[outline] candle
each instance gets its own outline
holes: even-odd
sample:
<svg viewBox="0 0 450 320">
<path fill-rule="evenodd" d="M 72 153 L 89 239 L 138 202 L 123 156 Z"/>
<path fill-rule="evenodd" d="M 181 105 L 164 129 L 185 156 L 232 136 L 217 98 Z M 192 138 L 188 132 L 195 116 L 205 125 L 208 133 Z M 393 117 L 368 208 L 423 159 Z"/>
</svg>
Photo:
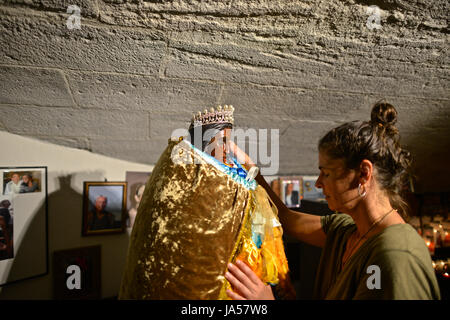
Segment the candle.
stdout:
<svg viewBox="0 0 450 320">
<path fill-rule="evenodd" d="M 434 227 L 433 230 L 433 242 L 435 247 L 436 247 L 438 243 L 437 240 L 437 232 L 438 232 Z"/>
<path fill-rule="evenodd" d="M 450 235 L 448 231 L 445 231 L 444 233 L 444 237 L 443 246 L 448 247 L 446 246 L 450 246 Z"/>
<path fill-rule="evenodd" d="M 435 247 L 435 243 L 429 240 L 426 240 L 426 245 L 428 248 L 431 255 L 435 254 L 434 253 Z"/>
</svg>

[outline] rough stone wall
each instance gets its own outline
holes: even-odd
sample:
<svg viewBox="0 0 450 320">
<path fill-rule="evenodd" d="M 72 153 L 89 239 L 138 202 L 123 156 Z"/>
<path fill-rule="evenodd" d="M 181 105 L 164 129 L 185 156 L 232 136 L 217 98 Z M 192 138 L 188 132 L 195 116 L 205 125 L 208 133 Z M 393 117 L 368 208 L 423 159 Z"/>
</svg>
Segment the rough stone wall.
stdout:
<svg viewBox="0 0 450 320">
<path fill-rule="evenodd" d="M 102 0 L 0 0 L 0 79 L 0 129 L 102 154 L 143 163 L 155 163 L 173 129 L 187 127 L 192 113 L 214 105 L 232 104 L 235 108 L 236 126 L 244 128 L 276 128 L 280 130 L 280 174 L 317 174 L 317 140 L 328 130 L 344 121 L 369 119 L 371 104 L 383 97 L 396 106 L 399 112 L 399 127 L 403 141 L 413 153 L 418 180 L 417 191 L 449 191 L 450 129 L 448 30 L 449 4 L 447 0 L 350 0 L 336 1 L 238 0 L 216 1 Z M 81 29 L 69 29 L 66 24 L 70 15 L 66 11 L 70 4 L 81 7 Z M 369 29 L 366 24 L 372 14 L 367 11 L 372 4 L 380 7 L 381 29 Z"/>
</svg>

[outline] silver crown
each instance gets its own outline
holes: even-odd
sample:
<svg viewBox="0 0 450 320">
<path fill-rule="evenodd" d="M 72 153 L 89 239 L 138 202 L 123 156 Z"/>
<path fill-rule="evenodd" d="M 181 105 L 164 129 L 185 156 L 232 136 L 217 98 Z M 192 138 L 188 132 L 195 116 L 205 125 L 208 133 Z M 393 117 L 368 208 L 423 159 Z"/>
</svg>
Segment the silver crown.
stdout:
<svg viewBox="0 0 450 320">
<path fill-rule="evenodd" d="M 215 109 L 211 107 L 209 112 L 206 108 L 203 113 L 199 111 L 198 113 L 193 115 L 191 123 L 194 128 L 200 126 L 217 123 L 229 123 L 233 124 L 234 120 L 233 116 L 234 108 L 232 105 L 224 105 L 223 108 L 219 106 Z"/>
</svg>

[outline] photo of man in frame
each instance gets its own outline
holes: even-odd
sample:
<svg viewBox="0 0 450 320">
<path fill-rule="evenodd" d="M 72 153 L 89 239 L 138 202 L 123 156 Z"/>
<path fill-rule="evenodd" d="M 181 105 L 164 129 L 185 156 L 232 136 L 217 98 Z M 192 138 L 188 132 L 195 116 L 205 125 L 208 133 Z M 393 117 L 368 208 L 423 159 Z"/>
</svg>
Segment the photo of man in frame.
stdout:
<svg viewBox="0 0 450 320">
<path fill-rule="evenodd" d="M 83 235 L 98 233 L 112 233 L 124 231 L 125 219 L 125 212 L 124 214 L 126 199 L 125 200 L 126 190 L 126 182 L 115 183 L 85 182 L 86 186 L 85 187 L 85 207 L 83 229 Z"/>
</svg>

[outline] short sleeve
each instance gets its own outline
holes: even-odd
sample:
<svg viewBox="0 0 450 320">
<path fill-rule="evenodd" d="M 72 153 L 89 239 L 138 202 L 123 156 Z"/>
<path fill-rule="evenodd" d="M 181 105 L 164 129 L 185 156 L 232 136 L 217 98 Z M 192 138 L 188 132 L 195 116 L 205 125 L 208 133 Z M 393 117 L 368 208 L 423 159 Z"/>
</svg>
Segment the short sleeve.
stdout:
<svg viewBox="0 0 450 320">
<path fill-rule="evenodd" d="M 345 237 L 355 225 L 353 220 L 349 215 L 337 213 L 324 216 L 320 219 L 323 231 L 326 235 L 326 241 L 322 251 L 320 262 L 316 274 L 316 284 L 313 297 L 316 299 L 321 299 L 325 298 L 332 285 L 336 282 L 336 278 L 338 274 L 338 270 L 336 267 L 341 260 L 342 253 L 345 249 Z"/>
<path fill-rule="evenodd" d="M 354 221 L 353 220 L 349 215 L 341 213 L 333 213 L 335 214 L 326 215 L 321 217 L 321 222 L 322 228 L 325 234 L 332 233 L 337 229 L 354 225 Z"/>
</svg>

